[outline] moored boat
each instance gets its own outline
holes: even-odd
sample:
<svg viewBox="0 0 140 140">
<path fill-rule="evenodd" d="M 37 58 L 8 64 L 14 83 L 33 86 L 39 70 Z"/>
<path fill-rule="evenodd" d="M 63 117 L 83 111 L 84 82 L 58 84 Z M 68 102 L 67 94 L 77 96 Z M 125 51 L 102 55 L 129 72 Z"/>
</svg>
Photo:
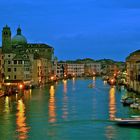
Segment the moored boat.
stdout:
<svg viewBox="0 0 140 140">
<path fill-rule="evenodd" d="M 135 100 L 131 97 L 128 97 L 121 99 L 122 104 L 125 106 L 129 106 L 135 102 Z"/>
<path fill-rule="evenodd" d="M 128 126 L 140 126 L 140 118 L 138 117 L 134 118 L 115 118 L 114 120 L 117 125 Z"/>
</svg>

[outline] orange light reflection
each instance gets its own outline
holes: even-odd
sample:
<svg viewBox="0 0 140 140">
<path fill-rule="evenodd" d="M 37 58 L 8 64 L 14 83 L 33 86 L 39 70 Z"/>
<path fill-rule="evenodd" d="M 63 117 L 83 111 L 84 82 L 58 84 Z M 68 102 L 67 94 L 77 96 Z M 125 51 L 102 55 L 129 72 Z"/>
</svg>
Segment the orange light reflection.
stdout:
<svg viewBox="0 0 140 140">
<path fill-rule="evenodd" d="M 63 119 L 67 119 L 68 113 L 68 98 L 66 92 L 67 94 L 67 80 L 63 80 L 63 86 L 64 88 L 63 92 L 64 90 L 63 99 L 63 105 L 62 109 L 63 113 L 62 117 Z"/>
<path fill-rule="evenodd" d="M 18 139 L 21 140 L 29 138 L 28 137 L 29 128 L 26 123 L 25 108 L 25 106 L 21 98 L 19 101 L 18 99 L 17 109 L 16 118 L 16 122 L 18 135 Z"/>
<path fill-rule="evenodd" d="M 67 80 L 63 80 L 63 87 L 64 85 L 63 89 L 64 93 L 67 93 Z"/>
<path fill-rule="evenodd" d="M 115 87 L 111 87 L 109 93 L 109 112 L 110 120 L 114 120 L 116 111 L 116 107 L 115 94 Z"/>
<path fill-rule="evenodd" d="M 49 106 L 49 122 L 53 123 L 56 122 L 56 114 L 55 109 L 56 111 L 55 100 L 55 95 L 54 97 L 55 93 L 55 90 L 53 84 L 50 88 L 50 93 Z"/>
<path fill-rule="evenodd" d="M 75 88 L 75 77 L 73 77 L 72 80 L 72 89 L 74 92 Z"/>
</svg>

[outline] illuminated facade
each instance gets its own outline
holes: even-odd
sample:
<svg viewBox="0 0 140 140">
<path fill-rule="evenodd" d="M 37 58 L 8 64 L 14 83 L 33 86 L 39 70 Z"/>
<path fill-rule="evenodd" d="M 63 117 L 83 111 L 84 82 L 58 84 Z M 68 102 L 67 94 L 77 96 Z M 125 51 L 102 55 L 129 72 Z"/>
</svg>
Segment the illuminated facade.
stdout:
<svg viewBox="0 0 140 140">
<path fill-rule="evenodd" d="M 48 46 L 50 45 L 44 44 L 38 44 L 40 43 L 35 44 L 27 43 L 27 39 L 22 35 L 21 30 L 20 28 L 17 29 L 17 33 L 15 36 L 11 37 L 11 32 L 10 27 L 7 26 L 7 25 L 3 28 L 2 33 L 2 53 L 3 59 L 1 59 L 1 65 L 3 69 L 1 72 L 1 75 L 3 75 L 3 79 L 4 83 L 10 82 L 11 83 L 17 83 L 21 81 L 22 82 L 25 84 L 30 84 L 35 85 L 44 84 L 48 82 L 50 74 L 52 70 L 52 62 L 54 51 L 53 47 Z M 2 64 L 3 62 L 3 66 Z"/>
<path fill-rule="evenodd" d="M 74 76 L 80 76 L 84 75 L 84 64 L 76 64 L 78 63 L 69 64 L 68 62 L 67 67 L 67 74 L 70 75 L 74 75 L 72 76 L 76 75 Z"/>
<path fill-rule="evenodd" d="M 86 64 L 85 65 L 85 75 L 100 75 L 101 71 L 101 64 L 99 63 L 88 63 Z"/>
<path fill-rule="evenodd" d="M 55 76 L 56 74 L 58 78 L 66 77 L 64 76 L 66 75 L 68 77 L 80 76 L 80 77 L 85 75 L 88 76 L 88 75 L 90 76 L 97 75 L 101 73 L 101 64 L 99 63 L 85 63 L 87 64 L 81 63 L 69 63 L 63 62 L 65 63 L 55 62 L 54 69 Z"/>
<path fill-rule="evenodd" d="M 126 59 L 126 64 L 127 68 L 126 66 L 127 72 L 127 80 L 128 88 L 140 93 L 140 50 L 136 51 L 130 54 Z"/>
<path fill-rule="evenodd" d="M 56 77 L 61 78 L 63 78 L 66 73 L 67 75 L 67 64 L 65 63 L 59 63 L 56 61 L 54 65 L 54 75 L 55 73 Z"/>
</svg>

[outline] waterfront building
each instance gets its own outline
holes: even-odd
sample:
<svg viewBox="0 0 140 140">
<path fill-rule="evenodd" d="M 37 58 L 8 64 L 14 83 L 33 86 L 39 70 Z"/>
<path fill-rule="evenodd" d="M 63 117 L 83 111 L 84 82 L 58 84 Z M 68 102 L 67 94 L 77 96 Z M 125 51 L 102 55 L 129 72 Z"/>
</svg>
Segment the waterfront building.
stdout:
<svg viewBox="0 0 140 140">
<path fill-rule="evenodd" d="M 41 43 L 37 43 L 33 44 L 32 43 L 28 43 L 26 37 L 22 35 L 21 29 L 22 28 L 18 27 L 16 36 L 11 37 L 11 32 L 10 27 L 6 26 L 3 28 L 2 33 L 2 40 L 1 57 L 1 65 L 0 65 L 2 68 L 1 75 L 3 75 L 3 80 L 4 84 L 8 83 L 13 84 L 23 83 L 26 85 L 36 85 L 45 84 L 48 82 L 50 74 L 52 70 L 52 63 L 54 51 L 54 48 L 46 44 Z"/>
<path fill-rule="evenodd" d="M 54 72 L 56 76 L 58 79 L 65 78 L 70 78 L 76 76 L 83 76 L 84 72 L 84 64 L 73 63 L 59 62 L 55 61 L 54 68 Z"/>
<path fill-rule="evenodd" d="M 56 78 L 61 79 L 67 76 L 67 65 L 68 64 L 64 63 L 57 62 L 57 59 L 54 64 L 54 76 L 55 74 Z"/>
<path fill-rule="evenodd" d="M 83 76 L 84 74 L 84 64 L 74 63 L 67 63 L 67 75 L 74 76 Z"/>
<path fill-rule="evenodd" d="M 85 75 L 89 76 L 96 75 L 100 75 L 101 73 L 101 63 L 86 63 L 85 66 Z"/>
<path fill-rule="evenodd" d="M 140 93 L 140 50 L 138 50 L 132 53 L 126 58 L 126 62 L 127 76 L 127 80 L 128 88 L 132 90 Z"/>
<path fill-rule="evenodd" d="M 3 56 L 1 48 L 0 50 L 0 83 L 4 82 L 3 81 L 4 72 L 3 69 L 4 62 L 3 61 Z M 1 88 L 1 83 L 0 86 Z"/>
<path fill-rule="evenodd" d="M 85 63 L 65 62 L 59 62 L 55 61 L 54 67 L 54 71 L 55 75 L 59 78 L 65 78 L 65 77 L 69 78 L 77 76 L 81 76 L 80 77 L 85 75 L 88 76 L 99 75 L 101 72 L 101 64 L 99 63 L 86 63 L 85 65 Z"/>
</svg>

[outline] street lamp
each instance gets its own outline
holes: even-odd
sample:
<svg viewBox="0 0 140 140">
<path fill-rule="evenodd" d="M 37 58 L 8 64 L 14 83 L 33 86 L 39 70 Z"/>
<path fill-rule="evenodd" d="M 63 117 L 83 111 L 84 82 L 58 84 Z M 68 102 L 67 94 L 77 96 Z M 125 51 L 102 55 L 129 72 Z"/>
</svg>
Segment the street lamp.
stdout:
<svg viewBox="0 0 140 140">
<path fill-rule="evenodd" d="M 50 80 L 51 78 L 52 82 L 54 80 L 54 76 L 51 76 Z"/>
<path fill-rule="evenodd" d="M 23 89 L 23 85 L 21 83 L 19 86 L 19 89 Z"/>
</svg>

